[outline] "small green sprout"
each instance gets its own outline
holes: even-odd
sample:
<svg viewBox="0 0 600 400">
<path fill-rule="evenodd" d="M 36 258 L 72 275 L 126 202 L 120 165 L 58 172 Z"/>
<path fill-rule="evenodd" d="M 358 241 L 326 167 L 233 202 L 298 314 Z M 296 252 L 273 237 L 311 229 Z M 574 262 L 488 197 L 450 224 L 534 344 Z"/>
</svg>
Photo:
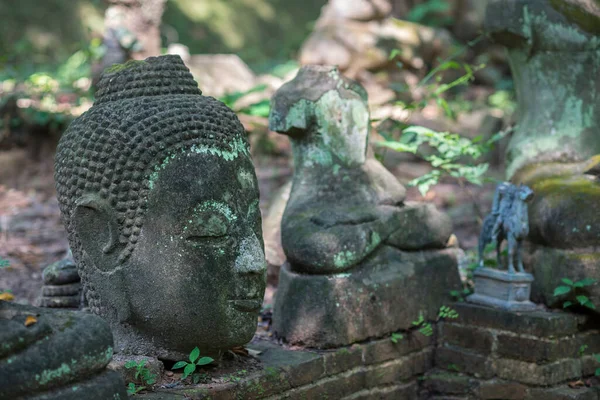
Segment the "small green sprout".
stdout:
<svg viewBox="0 0 600 400">
<path fill-rule="evenodd" d="M 554 296 L 570 295 L 571 299 L 563 302 L 563 308 L 567 308 L 577 303 L 582 306 L 595 310 L 596 306 L 590 301 L 589 297 L 581 293 L 581 289 L 596 283 L 596 280 L 589 278 L 585 278 L 579 281 L 573 281 L 567 278 L 562 278 L 561 280 L 564 285 L 556 287 L 554 291 Z"/>
<path fill-rule="evenodd" d="M 184 368 L 184 372 L 182 378 L 185 379 L 189 376 L 195 372 L 197 366 L 201 366 L 206 365 L 211 363 L 215 360 L 210 357 L 203 357 L 199 358 L 200 354 L 200 350 L 196 346 L 191 352 L 189 356 L 189 362 L 185 361 L 180 361 L 175 364 L 172 369 L 177 369 Z"/>
<path fill-rule="evenodd" d="M 394 343 L 396 344 L 400 340 L 404 338 L 404 335 L 399 333 L 392 333 L 390 340 Z"/>
</svg>

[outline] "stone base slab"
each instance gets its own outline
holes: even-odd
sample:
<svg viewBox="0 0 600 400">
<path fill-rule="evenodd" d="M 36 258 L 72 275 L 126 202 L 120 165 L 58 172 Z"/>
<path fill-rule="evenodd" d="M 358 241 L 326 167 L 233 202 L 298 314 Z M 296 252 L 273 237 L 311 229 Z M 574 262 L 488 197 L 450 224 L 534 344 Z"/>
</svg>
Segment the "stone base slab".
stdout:
<svg viewBox="0 0 600 400">
<path fill-rule="evenodd" d="M 275 301 L 273 319 L 273 332 L 288 343 L 317 348 L 332 348 L 387 335 L 394 331 L 410 329 L 421 313 L 426 320 L 435 320 L 440 307 L 449 303 L 449 291 L 460 287 L 460 280 L 457 268 L 456 251 L 451 249 L 410 252 L 405 252 L 389 247 L 385 247 L 358 269 L 345 273 L 333 275 L 307 275 L 294 272 L 288 263 L 281 268 L 278 290 Z"/>
<path fill-rule="evenodd" d="M 473 274 L 475 290 L 475 293 L 468 297 L 466 301 L 482 305 L 506 310 L 519 311 L 526 311 L 535 309 L 536 305 L 530 301 L 531 284 L 534 280 L 532 275 L 527 273 L 510 273 L 509 272 L 482 267 L 475 270 Z"/>
</svg>

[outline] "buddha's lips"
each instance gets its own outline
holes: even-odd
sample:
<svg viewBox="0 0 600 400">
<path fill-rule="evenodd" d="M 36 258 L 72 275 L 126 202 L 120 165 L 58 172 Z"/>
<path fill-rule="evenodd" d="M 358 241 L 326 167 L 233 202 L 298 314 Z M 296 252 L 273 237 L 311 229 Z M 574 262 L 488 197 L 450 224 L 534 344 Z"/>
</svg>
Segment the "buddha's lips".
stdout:
<svg viewBox="0 0 600 400">
<path fill-rule="evenodd" d="M 247 299 L 243 300 L 230 300 L 230 303 L 232 303 L 233 307 L 240 311 L 249 312 L 254 312 L 259 311 L 262 305 L 262 301 L 258 299 Z"/>
</svg>

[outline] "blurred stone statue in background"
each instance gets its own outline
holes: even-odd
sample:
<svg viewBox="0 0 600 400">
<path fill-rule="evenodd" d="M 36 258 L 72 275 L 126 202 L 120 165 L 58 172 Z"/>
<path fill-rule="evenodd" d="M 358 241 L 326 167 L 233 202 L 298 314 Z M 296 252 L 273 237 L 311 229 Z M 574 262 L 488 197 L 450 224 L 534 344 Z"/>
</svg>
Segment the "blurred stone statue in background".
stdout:
<svg viewBox="0 0 600 400">
<path fill-rule="evenodd" d="M 553 295 L 554 289 L 563 277 L 575 281 L 585 278 L 600 280 L 600 255 L 596 249 L 600 246 L 600 104 L 598 97 L 600 90 L 600 6 L 596 0 L 495 0 L 489 3 L 485 25 L 487 31 L 496 42 L 507 47 L 518 103 L 517 126 L 509 142 L 506 158 L 507 167 L 506 178 L 515 184 L 527 184 L 536 194 L 529 207 L 530 245 L 523 261 L 535 277 L 532 296 L 535 301 L 562 308 L 562 298 Z M 600 300 L 600 284 L 587 288 L 590 301 L 597 304 Z"/>
</svg>

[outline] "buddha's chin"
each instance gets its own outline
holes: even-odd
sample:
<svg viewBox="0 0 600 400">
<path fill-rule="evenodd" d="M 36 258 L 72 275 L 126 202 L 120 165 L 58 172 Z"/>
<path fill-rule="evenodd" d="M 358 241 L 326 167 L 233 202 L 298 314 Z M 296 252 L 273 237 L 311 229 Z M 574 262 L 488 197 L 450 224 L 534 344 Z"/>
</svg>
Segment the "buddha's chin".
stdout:
<svg viewBox="0 0 600 400">
<path fill-rule="evenodd" d="M 250 341 L 256 333 L 258 312 L 260 308 L 260 305 L 257 306 L 255 301 L 244 300 L 244 303 L 230 302 L 229 305 L 227 314 L 229 323 L 223 334 L 224 341 L 229 343 L 231 347 L 242 345 Z"/>
</svg>

